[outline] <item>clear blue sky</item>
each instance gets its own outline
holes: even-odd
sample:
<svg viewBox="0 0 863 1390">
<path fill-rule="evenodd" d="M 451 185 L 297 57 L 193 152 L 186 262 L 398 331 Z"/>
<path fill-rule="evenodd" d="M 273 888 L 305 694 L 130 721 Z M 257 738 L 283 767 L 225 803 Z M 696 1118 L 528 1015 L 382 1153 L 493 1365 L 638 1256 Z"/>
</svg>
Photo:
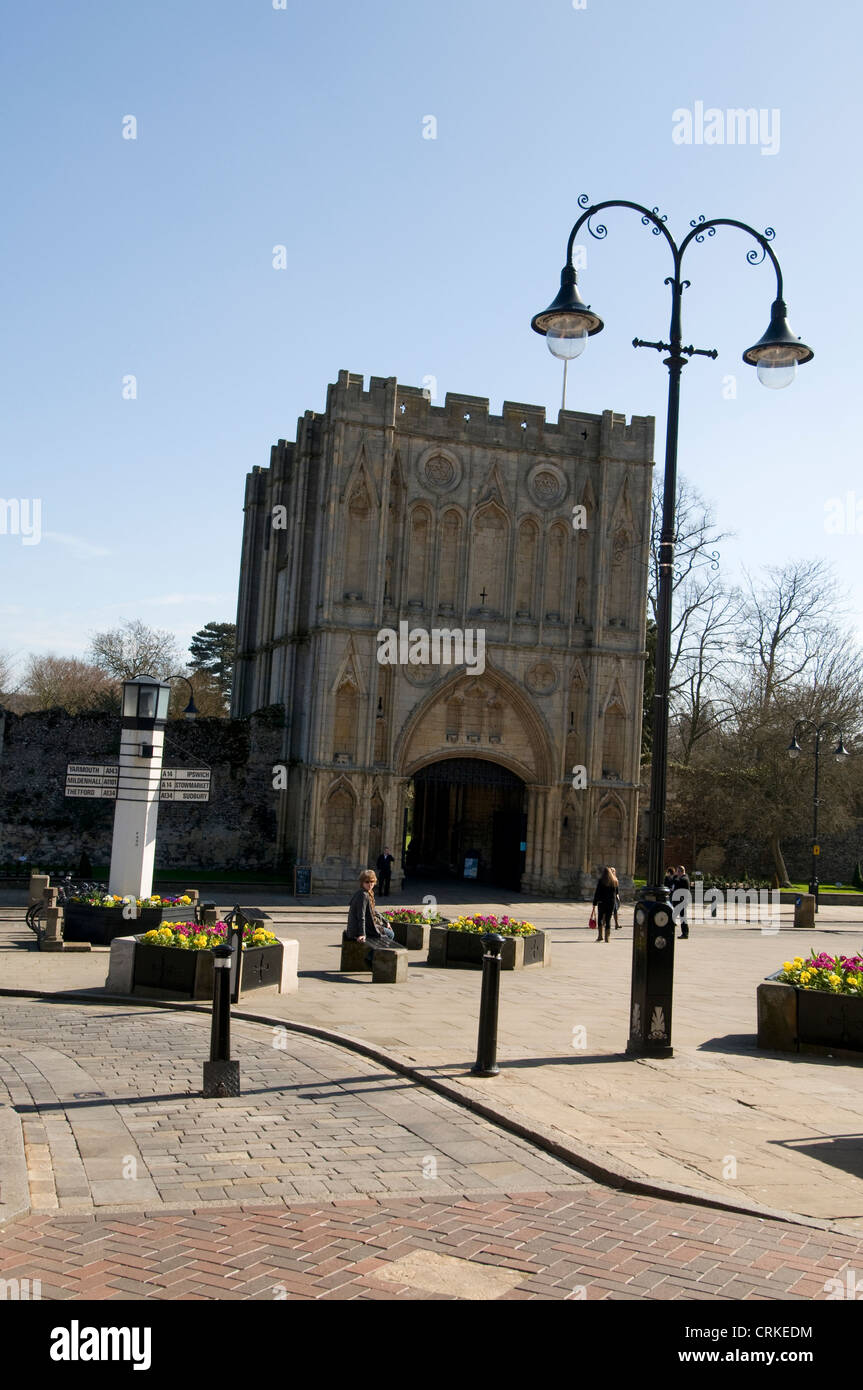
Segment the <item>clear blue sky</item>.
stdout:
<svg viewBox="0 0 863 1390">
<path fill-rule="evenodd" d="M 542 404 L 556 417 L 561 372 L 528 320 L 554 296 L 579 193 L 659 205 L 677 235 L 700 213 L 774 226 L 792 326 L 817 352 L 786 392 L 766 392 L 739 355 L 766 328 L 774 287 L 770 266 L 749 267 L 742 235 L 725 230 L 688 256 L 684 340 L 721 350 L 718 362 L 697 358 L 684 372 L 680 466 L 738 538 L 723 549 L 730 568 L 822 554 L 853 591 L 853 620 L 863 629 L 862 534 L 828 534 L 824 504 L 855 489 L 863 523 L 858 404 L 857 277 L 861 21 L 852 0 L 820 7 L 797 0 L 708 4 L 551 0 L 316 0 L 207 0 L 16 1 L 6 11 L 0 69 L 3 145 L 0 496 L 42 499 L 42 543 L 0 535 L 0 649 L 83 654 L 89 632 L 135 616 L 187 639 L 206 621 L 234 619 L 245 475 L 308 408 L 320 409 L 340 367 L 420 385 L 427 374 L 446 390 Z M 668 253 L 631 213 L 615 212 L 605 242 L 588 242 L 581 288 L 607 325 L 570 372 L 570 407 L 657 415 L 657 456 L 662 457 L 666 373 L 657 354 L 631 349 L 631 338 L 666 336 Z M 699 103 L 779 112 L 779 147 L 674 144 L 672 112 Z M 273 270 L 273 246 L 287 246 L 288 269 Z M 137 377 L 137 400 L 122 399 L 125 375 Z M 125 116 L 137 118 L 137 140 L 122 139 Z M 437 118 L 437 140 L 423 139 L 425 116 Z M 727 373 L 736 375 L 736 399 L 722 390 Z"/>
</svg>

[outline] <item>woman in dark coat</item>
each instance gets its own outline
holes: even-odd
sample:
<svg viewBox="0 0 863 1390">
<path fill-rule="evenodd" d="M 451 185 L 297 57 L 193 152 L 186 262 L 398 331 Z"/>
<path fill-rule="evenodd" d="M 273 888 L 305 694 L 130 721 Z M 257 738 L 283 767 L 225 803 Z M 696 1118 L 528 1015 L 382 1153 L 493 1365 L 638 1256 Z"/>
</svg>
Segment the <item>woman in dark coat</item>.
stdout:
<svg viewBox="0 0 863 1390">
<path fill-rule="evenodd" d="M 616 874 L 612 868 L 606 866 L 603 870 L 597 883 L 593 900 L 593 904 L 597 917 L 597 942 L 603 941 L 608 942 L 610 938 L 610 926 L 618 898 L 619 883 Z"/>
<path fill-rule="evenodd" d="M 348 939 L 369 941 L 371 947 L 377 945 L 396 946 L 393 930 L 386 923 L 376 908 L 374 891 L 377 881 L 375 870 L 367 869 L 360 876 L 360 886 L 351 899 L 349 906 L 348 921 L 345 934 Z"/>
</svg>

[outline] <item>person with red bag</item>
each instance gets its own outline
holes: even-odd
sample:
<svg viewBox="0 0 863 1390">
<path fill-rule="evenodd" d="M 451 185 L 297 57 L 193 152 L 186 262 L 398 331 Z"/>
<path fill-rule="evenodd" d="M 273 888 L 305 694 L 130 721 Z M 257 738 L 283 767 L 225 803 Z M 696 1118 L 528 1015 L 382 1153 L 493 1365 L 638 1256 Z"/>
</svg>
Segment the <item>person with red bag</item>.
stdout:
<svg viewBox="0 0 863 1390">
<path fill-rule="evenodd" d="M 619 883 L 614 869 L 605 866 L 597 883 L 593 900 L 594 913 L 597 919 L 597 942 L 609 942 L 610 934 L 611 920 L 617 906 Z"/>
</svg>

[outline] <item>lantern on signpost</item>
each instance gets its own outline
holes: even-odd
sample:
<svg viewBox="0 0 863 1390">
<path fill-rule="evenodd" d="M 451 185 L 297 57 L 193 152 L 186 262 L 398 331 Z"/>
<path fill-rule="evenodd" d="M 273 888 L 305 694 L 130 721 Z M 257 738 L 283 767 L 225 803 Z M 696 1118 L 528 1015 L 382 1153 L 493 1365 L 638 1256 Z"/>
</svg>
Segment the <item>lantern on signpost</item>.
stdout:
<svg viewBox="0 0 863 1390">
<path fill-rule="evenodd" d="M 120 754 L 109 882 L 109 891 L 120 896 L 148 897 L 152 894 L 157 822 L 165 729 L 171 686 L 148 675 L 140 675 L 123 682 Z"/>
</svg>

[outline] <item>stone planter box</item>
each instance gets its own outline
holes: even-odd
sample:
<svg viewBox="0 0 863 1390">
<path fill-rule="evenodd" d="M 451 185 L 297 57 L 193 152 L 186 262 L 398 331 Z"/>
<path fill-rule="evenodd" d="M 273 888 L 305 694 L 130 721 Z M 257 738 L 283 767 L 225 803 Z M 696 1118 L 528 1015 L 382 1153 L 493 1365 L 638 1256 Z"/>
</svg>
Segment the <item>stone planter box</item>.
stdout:
<svg viewBox="0 0 863 1390">
<path fill-rule="evenodd" d="M 169 999 L 211 1000 L 213 995 L 214 958 L 211 950 L 189 951 L 174 947 L 142 945 L 135 936 L 115 937 L 111 945 L 111 955 L 106 990 L 110 993 Z M 298 942 L 283 941 L 274 946 L 250 947 L 242 952 L 240 988 L 240 997 L 251 991 L 272 992 L 294 992 L 297 987 Z"/>
<path fill-rule="evenodd" d="M 835 995 L 826 991 L 804 990 L 780 981 L 773 975 L 757 987 L 758 1047 L 770 1050 L 798 1052 L 827 1050 L 860 1055 L 863 1061 L 863 998 L 849 995 Z"/>
<path fill-rule="evenodd" d="M 391 922 L 390 925 L 393 929 L 395 940 L 409 950 L 428 950 L 430 937 L 431 923 L 403 923 Z M 449 919 L 444 918 L 443 923 L 447 923 Z"/>
<path fill-rule="evenodd" d="M 428 965 L 455 968 L 481 968 L 484 949 L 481 934 L 453 931 L 443 926 L 430 926 Z M 503 970 L 516 970 L 532 966 L 546 966 L 550 964 L 550 948 L 546 933 L 539 931 L 529 936 L 504 936 L 501 959 Z"/>
<path fill-rule="evenodd" d="M 170 997 L 183 997 L 191 999 L 212 999 L 213 993 L 214 958 L 211 951 L 188 951 L 174 947 L 142 945 L 136 942 L 131 994 Z"/>
<path fill-rule="evenodd" d="M 68 903 L 64 908 L 63 929 L 63 940 L 73 942 L 88 942 L 93 945 L 110 945 L 115 938 L 128 935 L 133 930 L 148 931 L 160 925 L 163 914 L 163 907 L 142 908 L 134 918 L 124 917 L 122 908 L 106 908 L 85 904 Z"/>
</svg>

